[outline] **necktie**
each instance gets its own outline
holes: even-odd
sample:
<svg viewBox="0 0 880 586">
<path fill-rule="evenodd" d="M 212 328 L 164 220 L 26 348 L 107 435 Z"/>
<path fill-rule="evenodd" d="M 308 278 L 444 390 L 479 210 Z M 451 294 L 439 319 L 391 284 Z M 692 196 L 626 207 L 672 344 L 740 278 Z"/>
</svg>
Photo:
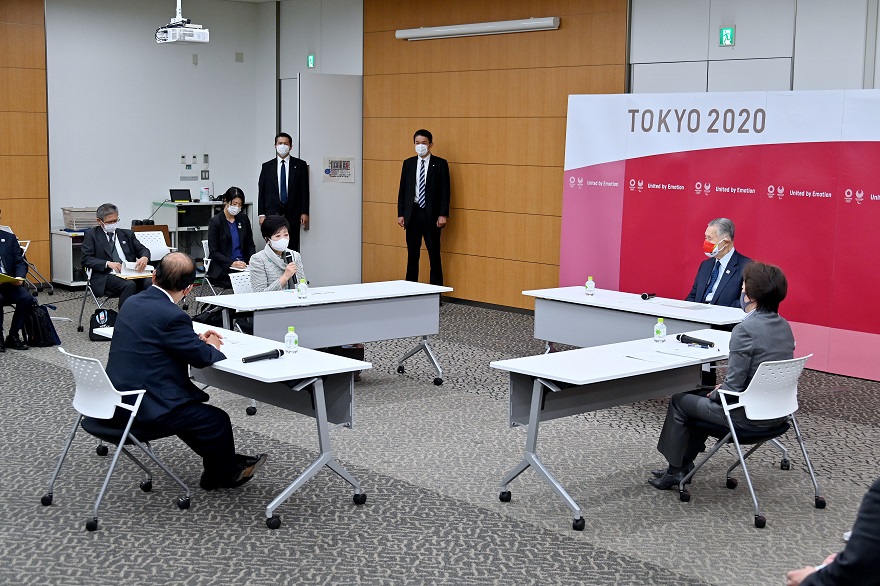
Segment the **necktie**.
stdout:
<svg viewBox="0 0 880 586">
<path fill-rule="evenodd" d="M 280 196 L 280 200 L 282 205 L 286 205 L 288 198 L 287 181 L 285 161 L 283 160 L 281 161 L 280 182 L 279 188 Z"/>
<path fill-rule="evenodd" d="M 121 262 L 120 257 L 116 248 L 115 239 L 115 234 L 109 234 L 108 237 L 110 245 L 111 251 L 110 253 L 112 261 L 117 263 Z"/>
<path fill-rule="evenodd" d="M 426 175 L 425 170 L 425 160 L 421 158 L 419 174 L 418 194 L 417 192 L 416 202 L 420 208 L 424 208 L 425 206 Z"/>
<path fill-rule="evenodd" d="M 706 288 L 706 291 L 704 295 L 704 301 L 707 301 L 706 298 L 711 293 L 713 285 L 715 282 L 720 270 L 720 261 L 716 260 Z"/>
</svg>

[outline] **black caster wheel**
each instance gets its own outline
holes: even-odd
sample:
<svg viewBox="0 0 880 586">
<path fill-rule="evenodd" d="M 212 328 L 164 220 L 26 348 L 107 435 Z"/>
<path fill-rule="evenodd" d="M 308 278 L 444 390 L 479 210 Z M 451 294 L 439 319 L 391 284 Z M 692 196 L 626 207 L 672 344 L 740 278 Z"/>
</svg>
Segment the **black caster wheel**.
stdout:
<svg viewBox="0 0 880 586">
<path fill-rule="evenodd" d="M 735 478 L 727 478 L 726 483 L 726 487 L 729 489 L 735 489 L 738 485 L 738 480 Z"/>
<path fill-rule="evenodd" d="M 80 326 L 77 327 L 77 332 L 82 332 L 84 331 L 84 327 L 80 325 Z"/>
<path fill-rule="evenodd" d="M 790 470 L 791 468 L 791 461 L 788 459 L 782 459 L 780 463 L 780 468 L 783 470 Z"/>
<path fill-rule="evenodd" d="M 108 455 L 109 451 L 107 446 L 102 444 L 103 445 L 98 445 L 96 448 L 96 454 L 103 457 Z"/>
<path fill-rule="evenodd" d="M 435 386 L 441 386 L 443 383 L 443 379 L 439 377 L 435 377 L 437 378 L 434 378 L 433 383 Z"/>
<path fill-rule="evenodd" d="M 186 304 L 183 304 L 182 308 L 184 311 L 188 311 L 189 307 L 188 308 L 188 304 L 184 303 Z"/>
<path fill-rule="evenodd" d="M 691 498 L 691 494 L 687 491 L 680 491 L 679 497 L 681 502 L 689 502 Z"/>
<path fill-rule="evenodd" d="M 257 408 L 253 406 L 251 406 L 246 408 L 246 413 L 248 416 L 252 416 L 256 414 L 257 410 Z"/>
<path fill-rule="evenodd" d="M 40 501 L 43 506 L 49 506 L 52 504 L 53 500 L 53 494 L 49 493 L 42 496 Z"/>
<path fill-rule="evenodd" d="M 50 291 L 49 290 L 48 295 L 52 296 L 54 295 L 54 291 Z"/>
<path fill-rule="evenodd" d="M 88 520 L 85 527 L 87 531 L 91 532 L 96 531 L 98 527 L 98 523 L 97 519 Z"/>
<path fill-rule="evenodd" d="M 499 495 L 499 500 L 502 502 L 510 502 L 512 497 L 511 492 L 509 491 L 502 491 Z"/>
<path fill-rule="evenodd" d="M 353 502 L 357 505 L 362 505 L 366 502 L 367 498 L 367 497 L 365 493 L 361 493 L 357 494 L 353 494 Z"/>
<path fill-rule="evenodd" d="M 819 509 L 823 509 L 826 508 L 826 502 L 824 498 L 825 497 L 818 496 L 816 497 L 815 498 L 815 508 Z M 49 499 L 51 503 L 51 495 Z"/>
<path fill-rule="evenodd" d="M 762 515 L 756 515 L 755 518 L 755 527 L 758 528 L 764 528 L 766 525 L 766 518 Z"/>
<path fill-rule="evenodd" d="M 180 510 L 184 510 L 189 509 L 191 502 L 190 497 L 185 496 L 178 498 L 177 503 L 176 503 Z"/>
<path fill-rule="evenodd" d="M 267 519 L 266 522 L 268 528 L 274 530 L 280 528 L 281 524 L 280 516 L 274 515 L 272 517 Z"/>
<path fill-rule="evenodd" d="M 140 489 L 145 492 L 150 492 L 152 489 L 152 484 L 151 480 L 145 480 L 140 483 Z"/>
<path fill-rule="evenodd" d="M 583 531 L 585 527 L 585 520 L 583 517 L 579 517 L 581 518 L 574 519 L 572 523 L 572 526 L 573 530 L 578 531 Z"/>
<path fill-rule="evenodd" d="M 397 373 L 399 374 L 403 374 L 405 371 L 405 369 L 403 365 L 399 365 L 397 368 Z"/>
</svg>

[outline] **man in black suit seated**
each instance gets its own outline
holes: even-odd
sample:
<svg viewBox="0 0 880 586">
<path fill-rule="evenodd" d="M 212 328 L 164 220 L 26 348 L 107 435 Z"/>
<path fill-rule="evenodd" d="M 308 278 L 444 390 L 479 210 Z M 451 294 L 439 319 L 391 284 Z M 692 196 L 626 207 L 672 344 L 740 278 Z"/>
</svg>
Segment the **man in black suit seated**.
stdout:
<svg viewBox="0 0 880 586">
<path fill-rule="evenodd" d="M 236 454 L 231 424 L 228 413 L 207 403 L 209 396 L 194 385 L 189 377 L 188 367 L 203 368 L 226 358 L 220 350 L 222 339 L 218 333 L 210 330 L 200 336 L 194 332 L 191 317 L 176 305 L 192 290 L 196 274 L 194 259 L 183 253 L 175 252 L 167 255 L 159 262 L 153 275 L 153 286 L 130 300 L 120 312 L 115 325 L 106 372 L 118 391 L 146 389 L 135 423 L 135 429 L 177 436 L 203 459 L 204 471 L 199 485 L 206 490 L 237 487 L 247 482 L 266 460 L 267 456 L 247 457 Z"/>
<path fill-rule="evenodd" d="M 739 307 L 740 294 L 743 280 L 743 269 L 751 260 L 735 250 L 734 243 L 735 226 L 733 222 L 726 218 L 717 218 L 710 221 L 705 231 L 704 252 L 708 258 L 700 264 L 692 289 L 685 300 L 731 307 Z"/>
<path fill-rule="evenodd" d="M 26 316 L 29 309 L 35 302 L 34 298 L 28 290 L 23 281 L 0 284 L 0 352 L 5 352 L 6 347 L 18 350 L 26 350 L 30 348 L 19 338 L 19 332 L 23 329 Z M 29 267 L 23 258 L 19 242 L 13 233 L 0 230 L 0 273 L 13 277 L 26 278 Z M 4 342 L 2 337 L 3 323 L 2 305 L 16 304 L 9 333 Z"/>
<path fill-rule="evenodd" d="M 105 203 L 98 207 L 96 214 L 99 225 L 85 232 L 81 250 L 81 261 L 84 267 L 92 270 L 90 284 L 96 296 L 108 295 L 118 296 L 120 310 L 127 299 L 151 285 L 150 278 L 134 279 L 123 279 L 115 275 L 122 272 L 122 262 L 135 262 L 136 271 L 143 271 L 150 259 L 150 250 L 139 242 L 132 231 L 118 227 L 119 219 L 118 209 L 114 204 Z"/>
</svg>

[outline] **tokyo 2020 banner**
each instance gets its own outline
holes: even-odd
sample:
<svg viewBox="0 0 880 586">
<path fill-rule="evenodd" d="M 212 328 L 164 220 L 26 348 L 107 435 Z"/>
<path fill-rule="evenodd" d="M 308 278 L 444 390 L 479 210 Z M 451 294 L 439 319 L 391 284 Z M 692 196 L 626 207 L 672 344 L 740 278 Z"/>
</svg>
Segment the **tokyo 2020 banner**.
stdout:
<svg viewBox="0 0 880 586">
<path fill-rule="evenodd" d="M 880 90 L 670 94 L 570 95 L 567 127 L 560 264 L 560 285 L 582 284 L 592 274 L 598 287 L 637 293 L 649 291 L 665 297 L 684 299 L 689 292 L 701 260 L 705 226 L 714 217 L 728 217 L 736 223 L 735 248 L 747 257 L 780 266 L 789 279 L 789 292 L 779 311 L 794 327 L 798 356 L 814 353 L 807 367 L 880 381 Z"/>
</svg>

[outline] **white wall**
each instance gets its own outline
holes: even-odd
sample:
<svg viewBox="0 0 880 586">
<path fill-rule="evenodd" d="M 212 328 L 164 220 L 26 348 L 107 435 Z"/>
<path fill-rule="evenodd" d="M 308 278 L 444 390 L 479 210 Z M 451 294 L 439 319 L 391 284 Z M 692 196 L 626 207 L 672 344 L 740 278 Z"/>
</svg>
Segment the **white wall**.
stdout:
<svg viewBox="0 0 880 586">
<path fill-rule="evenodd" d="M 46 0 L 47 68 L 51 220 L 53 228 L 62 225 L 61 206 L 92 207 L 108 201 L 118 205 L 124 223 L 150 215 L 152 202 L 167 197 L 170 187 L 189 187 L 196 195 L 199 188 L 211 182 L 180 182 L 180 154 L 197 155 L 200 169 L 204 152 L 210 155 L 209 168 L 216 195 L 232 185 L 243 187 L 249 200 L 255 198 L 260 163 L 270 155 L 275 123 L 275 6 L 211 0 L 186 0 L 182 16 L 211 29 L 209 44 L 156 44 L 153 31 L 173 18 L 176 6 L 173 0 L 156 1 L 120 0 Z M 243 62 L 236 62 L 236 53 L 243 53 Z"/>
<path fill-rule="evenodd" d="M 363 75 L 363 4 L 361 0 L 288 0 L 281 3 L 280 30 L 280 75 L 281 79 L 296 77 L 297 73 L 307 71 L 307 55 L 316 54 L 316 67 L 310 72 L 328 74 Z"/>
</svg>

